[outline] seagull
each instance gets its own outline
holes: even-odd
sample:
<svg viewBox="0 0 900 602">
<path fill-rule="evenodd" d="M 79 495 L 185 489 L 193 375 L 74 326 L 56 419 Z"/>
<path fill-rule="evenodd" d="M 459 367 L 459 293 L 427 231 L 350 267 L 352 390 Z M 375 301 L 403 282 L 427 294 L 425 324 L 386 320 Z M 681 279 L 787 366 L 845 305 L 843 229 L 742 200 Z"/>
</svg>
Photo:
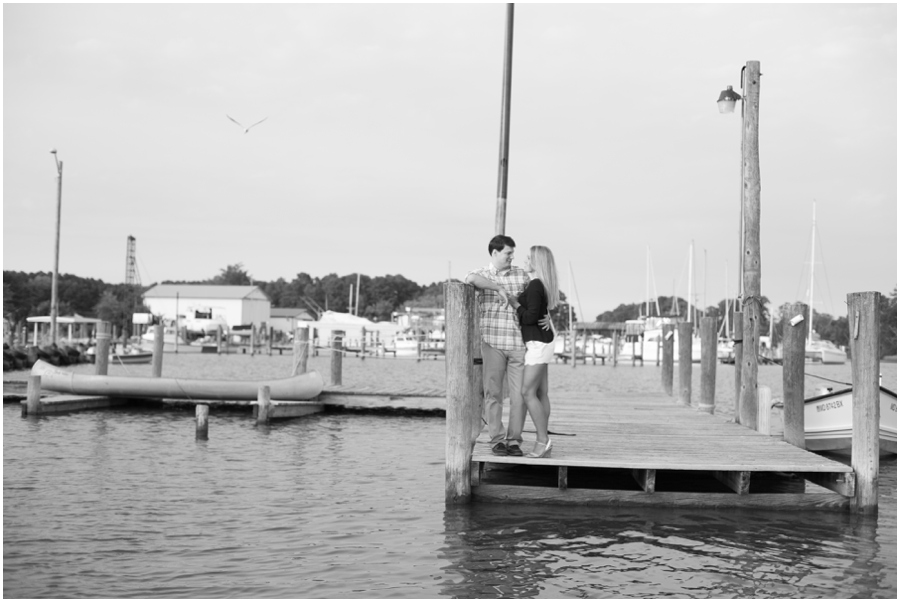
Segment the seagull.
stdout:
<svg viewBox="0 0 900 602">
<path fill-rule="evenodd" d="M 261 123 L 265 121 L 269 117 L 266 117 L 259 121 L 245 128 L 242 124 L 233 118 L 226 114 L 226 117 L 233 122 L 238 125 L 242 128 L 244 128 L 244 134 L 248 133 L 250 129 Z"/>
</svg>

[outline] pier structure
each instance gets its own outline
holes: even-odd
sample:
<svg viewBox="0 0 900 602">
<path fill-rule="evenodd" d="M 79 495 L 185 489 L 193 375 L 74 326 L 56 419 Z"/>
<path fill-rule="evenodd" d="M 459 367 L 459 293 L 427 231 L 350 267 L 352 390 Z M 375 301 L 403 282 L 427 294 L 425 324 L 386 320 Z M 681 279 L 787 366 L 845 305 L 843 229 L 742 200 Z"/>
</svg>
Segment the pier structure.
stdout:
<svg viewBox="0 0 900 602">
<path fill-rule="evenodd" d="M 447 404 L 446 503 L 455 504 L 476 502 L 743 508 L 803 508 L 868 513 L 877 510 L 878 422 L 877 370 L 877 302 L 878 293 L 850 294 L 851 311 L 859 311 L 862 337 L 857 346 L 876 352 L 854 354 L 854 378 L 860 394 L 854 397 L 854 459 L 851 467 L 757 431 L 757 424 L 740 423 L 714 414 L 714 373 L 715 362 L 708 361 L 709 354 L 716 354 L 715 344 L 704 346 L 703 394 L 698 408 L 684 404 L 684 395 L 673 396 L 671 382 L 658 394 L 622 395 L 551 393 L 551 457 L 538 459 L 493 455 L 481 422 L 482 396 L 479 383 L 474 384 L 475 347 L 479 337 L 473 334 L 476 313 L 473 288 L 461 283 L 448 283 L 445 295 L 447 311 Z M 672 374 L 672 354 L 663 353 L 663 373 Z M 806 491 L 810 483 L 817 491 Z M 861 310 L 851 309 L 862 302 Z M 866 301 L 853 301 L 857 295 Z"/>
</svg>

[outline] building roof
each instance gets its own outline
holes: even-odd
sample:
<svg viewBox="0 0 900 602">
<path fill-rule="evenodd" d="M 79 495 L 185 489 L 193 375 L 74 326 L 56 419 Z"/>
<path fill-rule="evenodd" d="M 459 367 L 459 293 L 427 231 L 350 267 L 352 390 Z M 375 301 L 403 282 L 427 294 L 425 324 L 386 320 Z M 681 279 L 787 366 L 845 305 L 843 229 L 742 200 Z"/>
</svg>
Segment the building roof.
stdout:
<svg viewBox="0 0 900 602">
<path fill-rule="evenodd" d="M 273 308 L 270 309 L 270 317 L 275 318 L 294 318 L 302 320 L 315 320 L 315 316 L 306 308 Z"/>
<path fill-rule="evenodd" d="M 246 299 L 269 300 L 259 287 L 254 285 L 203 285 L 181 284 L 160 284 L 153 287 L 144 293 L 144 298 L 173 298 L 177 297 L 185 299 Z"/>
<path fill-rule="evenodd" d="M 86 317 L 75 314 L 72 316 L 57 316 L 57 324 L 96 324 L 103 321 L 99 319 Z M 52 316 L 36 316 L 34 317 L 28 317 L 25 321 L 32 323 L 52 323 Z"/>
</svg>

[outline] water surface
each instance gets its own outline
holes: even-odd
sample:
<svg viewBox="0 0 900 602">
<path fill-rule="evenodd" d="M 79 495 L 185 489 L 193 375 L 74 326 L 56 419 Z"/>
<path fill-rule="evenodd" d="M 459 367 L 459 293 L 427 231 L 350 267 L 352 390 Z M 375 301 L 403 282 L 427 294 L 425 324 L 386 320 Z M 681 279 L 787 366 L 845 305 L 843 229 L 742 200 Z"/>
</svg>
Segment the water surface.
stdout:
<svg viewBox="0 0 900 602">
<path fill-rule="evenodd" d="M 590 597 L 809 598 L 896 597 L 896 459 L 881 464 L 879 516 L 861 517 L 825 512 L 677 510 L 478 505 L 447 509 L 444 504 L 444 419 L 439 417 L 359 414 L 323 414 L 256 427 L 248 413 L 212 412 L 209 441 L 195 442 L 193 416 L 189 411 L 127 408 L 23 419 L 17 404 L 4 405 L 4 596 L 11 597 L 183 598 Z M 290 357 L 165 355 L 164 373 L 168 376 L 265 378 L 289 373 Z M 551 388 L 574 391 L 659 390 L 658 367 L 551 366 Z M 344 367 L 345 385 L 442 387 L 443 361 L 348 360 Z M 727 398 L 730 368 L 720 367 L 720 413 L 727 414 L 734 403 Z M 772 381 L 773 394 L 780 397 L 780 371 L 761 366 L 760 382 Z M 849 365 L 825 368 L 823 377 L 849 380 Z M 886 387 L 896 388 L 896 365 L 884 365 Z M 150 373 L 147 366 L 117 366 L 111 372 Z M 311 357 L 311 367 L 329 373 L 326 359 Z"/>
</svg>

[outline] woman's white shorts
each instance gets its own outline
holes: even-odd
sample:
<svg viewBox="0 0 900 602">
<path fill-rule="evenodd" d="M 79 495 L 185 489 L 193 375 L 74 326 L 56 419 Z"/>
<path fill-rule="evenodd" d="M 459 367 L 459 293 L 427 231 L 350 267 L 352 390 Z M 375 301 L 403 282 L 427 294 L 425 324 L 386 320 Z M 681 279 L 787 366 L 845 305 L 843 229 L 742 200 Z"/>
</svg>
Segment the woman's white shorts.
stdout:
<svg viewBox="0 0 900 602">
<path fill-rule="evenodd" d="M 524 364 L 527 365 L 532 365 L 547 364 L 551 363 L 554 357 L 554 343 L 545 343 L 538 341 L 529 341 L 525 343 L 526 349 Z"/>
</svg>

